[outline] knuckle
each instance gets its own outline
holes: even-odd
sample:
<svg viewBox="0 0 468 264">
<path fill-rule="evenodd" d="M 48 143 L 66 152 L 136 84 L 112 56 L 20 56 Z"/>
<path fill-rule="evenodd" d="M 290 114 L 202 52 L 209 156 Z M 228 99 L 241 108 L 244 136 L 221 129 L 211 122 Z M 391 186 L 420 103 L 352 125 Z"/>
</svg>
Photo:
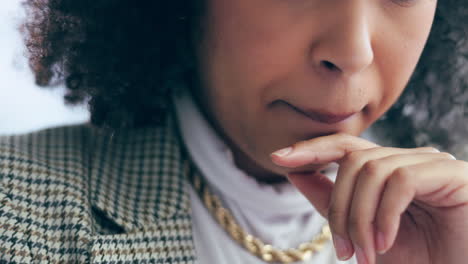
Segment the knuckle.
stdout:
<svg viewBox="0 0 468 264">
<path fill-rule="evenodd" d="M 329 224 L 332 230 L 341 235 L 344 235 L 345 231 L 344 230 L 344 224 L 346 217 L 346 213 L 341 210 L 340 210 L 335 207 L 330 207 L 328 214 Z"/>
<path fill-rule="evenodd" d="M 393 177 L 400 182 L 402 182 L 407 181 L 409 177 L 412 173 L 411 169 L 407 167 L 400 167 L 396 169 L 395 168 L 393 175 L 394 175 Z"/>
<path fill-rule="evenodd" d="M 351 214 L 347 225 L 349 237 L 351 238 L 351 240 L 358 244 L 362 246 L 366 244 L 367 236 L 367 235 L 371 229 L 369 229 L 375 227 L 375 223 L 374 221 L 370 222 L 366 220 L 364 220 L 357 213 L 355 214 Z"/>
<path fill-rule="evenodd" d="M 351 164 L 362 164 L 364 160 L 362 153 L 362 151 L 358 150 L 356 151 L 354 151 L 346 155 L 344 159 L 344 163 Z"/>
<path fill-rule="evenodd" d="M 389 217 L 385 214 L 387 212 L 382 212 L 382 211 L 380 208 L 376 214 L 375 220 L 375 224 L 377 228 L 377 229 L 381 230 L 383 229 L 379 229 L 379 227 L 383 227 L 387 225 L 389 221 Z"/>
<path fill-rule="evenodd" d="M 410 168 L 406 167 L 401 167 L 397 169 L 396 169 L 393 174 L 390 180 L 389 179 L 390 182 L 395 184 L 402 190 L 406 190 L 412 186 L 411 175 L 412 175 L 412 171 Z"/>
<path fill-rule="evenodd" d="M 382 172 L 382 162 L 375 160 L 370 160 L 365 163 L 362 169 L 365 174 L 368 175 L 377 175 L 381 170 Z"/>
<path fill-rule="evenodd" d="M 391 226 L 395 223 L 395 219 L 399 218 L 396 216 L 390 215 L 389 212 L 378 212 L 380 213 L 376 216 L 375 223 L 375 228 L 378 230 L 384 231 L 388 231 Z"/>
<path fill-rule="evenodd" d="M 347 227 L 348 227 L 348 229 L 350 236 L 356 238 L 360 236 L 358 235 L 363 233 L 365 228 L 364 226 L 364 222 L 358 217 L 354 216 L 350 216 Z"/>
</svg>

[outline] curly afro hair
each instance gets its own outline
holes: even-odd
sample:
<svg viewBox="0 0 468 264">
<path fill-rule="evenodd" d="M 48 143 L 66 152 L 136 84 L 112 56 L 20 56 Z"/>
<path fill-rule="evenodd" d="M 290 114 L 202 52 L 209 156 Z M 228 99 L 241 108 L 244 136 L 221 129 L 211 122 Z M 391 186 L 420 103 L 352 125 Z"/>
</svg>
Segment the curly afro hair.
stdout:
<svg viewBox="0 0 468 264">
<path fill-rule="evenodd" d="M 29 55 L 30 66 L 35 74 L 37 84 L 45 88 L 65 84 L 67 91 L 64 98 L 67 104 L 87 103 L 91 114 L 91 123 L 97 126 L 111 128 L 156 126 L 162 124 L 171 105 L 170 95 L 180 82 L 195 83 L 198 79 L 196 58 L 194 45 L 204 8 L 202 0 L 141 1 L 124 0 L 25 0 L 24 5 L 28 15 L 22 27 Z M 468 95 L 467 91 L 468 77 L 468 10 L 464 0 L 444 0 L 438 2 L 434 24 L 425 49 L 407 87 L 398 100 L 372 127 L 386 142 L 403 147 L 413 147 L 432 145 L 460 156 L 467 157 L 468 133 Z M 185 85 L 190 89 L 194 89 L 194 85 Z"/>
</svg>

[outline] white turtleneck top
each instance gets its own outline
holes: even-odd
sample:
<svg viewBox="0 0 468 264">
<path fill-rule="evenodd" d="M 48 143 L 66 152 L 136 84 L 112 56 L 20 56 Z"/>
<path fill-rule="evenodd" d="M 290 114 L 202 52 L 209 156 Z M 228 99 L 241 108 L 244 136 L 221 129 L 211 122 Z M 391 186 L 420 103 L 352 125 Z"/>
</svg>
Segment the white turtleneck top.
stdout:
<svg viewBox="0 0 468 264">
<path fill-rule="evenodd" d="M 247 175 L 235 165 L 231 151 L 215 132 L 199 110 L 189 93 L 185 92 L 179 97 L 174 97 L 177 116 L 183 140 L 194 162 L 203 175 L 212 191 L 220 197 L 224 205 L 233 215 L 242 228 L 267 243 L 279 248 L 293 248 L 304 242 L 309 241 L 319 233 L 326 221 L 297 189 L 289 183 L 270 185 L 257 182 L 254 178 Z M 264 262 L 250 253 L 234 241 L 215 220 L 203 204 L 194 190 L 190 186 L 192 224 L 195 247 L 197 254 L 197 264 L 259 264 Z M 339 261 L 336 256 L 331 239 L 320 252 L 312 256 L 310 260 L 302 263 L 327 264 L 335 264 L 342 263 L 353 264 L 357 263 L 354 255 L 349 261 Z M 337 164 L 332 164 L 325 174 L 333 180 L 336 178 Z"/>
</svg>

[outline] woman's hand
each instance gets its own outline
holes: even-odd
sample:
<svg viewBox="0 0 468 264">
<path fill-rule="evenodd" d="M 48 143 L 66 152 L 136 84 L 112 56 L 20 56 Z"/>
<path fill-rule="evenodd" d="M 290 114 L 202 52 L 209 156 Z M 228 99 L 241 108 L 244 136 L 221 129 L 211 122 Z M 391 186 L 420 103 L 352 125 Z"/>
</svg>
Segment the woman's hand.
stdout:
<svg viewBox="0 0 468 264">
<path fill-rule="evenodd" d="M 468 162 L 457 160 L 451 155 L 430 147 L 409 149 L 382 147 L 364 139 L 343 133 L 339 133 L 298 143 L 291 147 L 289 152 L 284 150 L 272 155 L 273 161 L 280 166 L 297 169 L 305 165 L 335 162 L 340 164 L 335 184 L 324 175 L 318 172 L 289 173 L 288 177 L 329 222 L 338 256 L 343 260 L 351 257 L 355 251 L 359 264 L 388 264 L 392 263 L 405 264 L 457 264 L 468 263 Z"/>
</svg>

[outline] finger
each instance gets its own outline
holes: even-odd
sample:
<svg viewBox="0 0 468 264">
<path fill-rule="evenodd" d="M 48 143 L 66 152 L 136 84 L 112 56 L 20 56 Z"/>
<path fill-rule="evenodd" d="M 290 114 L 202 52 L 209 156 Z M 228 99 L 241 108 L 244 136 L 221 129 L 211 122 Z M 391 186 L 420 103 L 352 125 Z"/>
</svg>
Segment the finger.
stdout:
<svg viewBox="0 0 468 264">
<path fill-rule="evenodd" d="M 320 137 L 305 141 L 299 142 L 288 148 L 274 152 L 271 156 L 273 162 L 281 166 L 292 168 L 298 167 L 312 163 L 327 163 L 337 161 L 342 158 L 347 154 L 353 151 L 378 147 L 378 145 L 365 139 L 342 133 L 338 133 L 332 135 Z"/>
<path fill-rule="evenodd" d="M 310 202 L 324 218 L 327 218 L 327 214 L 329 203 L 330 197 L 333 187 L 333 182 L 325 175 L 319 172 L 313 173 L 292 173 L 288 174 L 288 178 L 291 183 L 297 187 L 297 188 Z"/>
<path fill-rule="evenodd" d="M 376 229 L 382 233 L 383 239 L 383 246 L 381 251 L 385 252 L 392 247 L 397 235 L 400 223 L 399 219 L 401 215 L 408 207 L 410 203 L 414 200 L 420 201 L 433 207 L 454 207 L 467 203 L 468 189 L 467 175 L 468 171 L 468 163 L 463 161 L 455 160 L 442 160 L 440 161 L 418 164 L 400 168 L 395 170 L 389 179 L 383 192 L 381 203 L 377 210 L 376 219 Z"/>
<path fill-rule="evenodd" d="M 354 191 L 359 172 L 364 165 L 369 161 L 397 154 L 411 154 L 425 152 L 437 152 L 437 150 L 430 148 L 404 149 L 399 148 L 382 147 L 356 151 L 355 151 L 346 156 L 342 161 L 338 171 L 333 191 L 332 192 L 330 201 L 329 210 L 327 213 L 334 240 L 340 241 L 342 246 L 336 245 L 338 258 L 345 260 L 352 256 L 354 250 L 348 233 L 348 218 Z"/>
<path fill-rule="evenodd" d="M 450 159 L 448 153 L 427 153 L 422 152 L 418 153 L 409 153 L 397 154 L 377 159 L 373 159 L 365 163 L 362 167 L 357 178 L 351 203 L 348 222 L 346 228 L 354 245 L 357 245 L 368 259 L 368 263 L 374 263 L 375 259 L 375 247 L 374 220 L 376 215 L 376 211 L 381 198 L 385 183 L 392 174 L 395 169 L 406 166 L 434 161 Z M 417 151 L 419 149 L 414 149 L 405 152 Z"/>
</svg>

